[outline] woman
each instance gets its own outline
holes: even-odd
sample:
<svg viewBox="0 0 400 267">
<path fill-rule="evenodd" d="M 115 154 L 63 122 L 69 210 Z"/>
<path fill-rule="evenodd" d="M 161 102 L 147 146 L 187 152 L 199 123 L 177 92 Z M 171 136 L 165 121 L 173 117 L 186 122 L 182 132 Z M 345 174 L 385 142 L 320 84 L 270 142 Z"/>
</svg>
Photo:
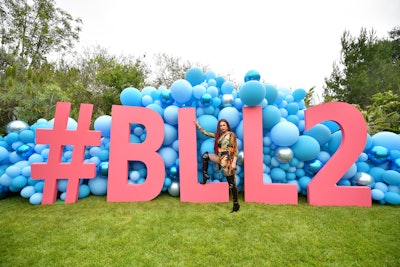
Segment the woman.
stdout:
<svg viewBox="0 0 400 267">
<path fill-rule="evenodd" d="M 208 161 L 210 160 L 215 163 L 219 165 L 222 169 L 229 185 L 230 190 L 232 194 L 233 202 L 233 206 L 232 213 L 238 211 L 240 207 L 238 200 L 238 190 L 236 184 L 236 176 L 237 162 L 238 150 L 237 141 L 235 133 L 231 129 L 229 123 L 226 119 L 222 119 L 218 121 L 217 129 L 216 133 L 211 133 L 204 130 L 200 125 L 197 120 L 194 122 L 202 134 L 210 137 L 215 138 L 214 145 L 214 154 L 206 152 L 202 154 L 203 180 L 202 184 L 205 184 L 210 177 L 207 172 L 208 168 Z"/>
</svg>

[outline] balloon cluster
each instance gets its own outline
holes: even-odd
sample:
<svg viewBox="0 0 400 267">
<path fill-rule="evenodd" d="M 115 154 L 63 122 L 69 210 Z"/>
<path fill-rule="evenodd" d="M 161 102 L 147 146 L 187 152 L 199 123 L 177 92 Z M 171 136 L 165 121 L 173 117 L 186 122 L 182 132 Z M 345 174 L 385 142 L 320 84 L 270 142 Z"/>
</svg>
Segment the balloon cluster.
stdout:
<svg viewBox="0 0 400 267">
<path fill-rule="evenodd" d="M 202 127 L 209 132 L 215 132 L 218 121 L 223 118 L 227 120 L 238 138 L 239 155 L 236 181 L 240 191 L 243 190 L 244 178 L 243 164 L 245 159 L 243 151 L 243 129 L 242 110 L 244 106 L 262 106 L 263 146 L 263 183 L 287 183 L 296 184 L 300 194 L 307 195 L 307 185 L 316 174 L 329 160 L 341 143 L 342 133 L 336 122 L 328 121 L 318 124 L 306 132 L 304 119 L 306 90 L 300 88 L 293 90 L 260 82 L 260 74 L 254 70 L 248 71 L 239 87 L 210 71 L 204 72 L 198 68 L 190 68 L 185 75 L 185 79 L 176 80 L 169 88 L 162 86 L 156 88 L 148 86 L 140 90 L 131 87 L 123 90 L 120 95 L 121 105 L 145 107 L 154 110 L 163 118 L 165 134 L 162 146 L 158 152 L 164 161 L 166 172 L 162 192 L 167 192 L 172 196 L 179 196 L 179 186 L 178 111 L 180 107 L 196 107 L 197 118 Z M 0 199 L 6 197 L 9 192 L 18 192 L 33 204 L 41 204 L 44 181 L 30 179 L 31 163 L 47 161 L 49 150 L 47 145 L 35 144 L 35 129 L 40 128 L 52 128 L 53 120 L 48 121 L 42 118 L 31 126 L 21 121 L 12 121 L 7 126 L 7 135 L 0 138 Z M 371 199 L 381 204 L 400 205 L 400 135 L 390 132 L 381 132 L 372 136 L 368 134 L 366 146 L 360 156 L 338 182 L 337 186 L 367 186 L 371 188 Z M 93 179 L 82 180 L 79 192 L 79 199 L 91 195 L 107 195 L 108 166 L 112 116 L 104 115 L 97 118 L 94 123 L 94 129 L 100 131 L 102 136 L 101 145 L 86 148 L 85 161 L 95 163 L 97 167 L 97 176 Z M 131 161 L 126 180 L 132 184 L 141 184 L 146 180 L 147 172 L 146 166 L 141 162 Z M 197 132 L 198 155 L 207 151 L 213 153 L 214 140 Z M 139 124 L 131 124 L 130 142 L 139 143 L 146 139 L 146 128 Z M 209 169 L 212 183 L 226 181 L 217 166 L 210 164 Z M 58 184 L 59 198 L 64 201 L 67 181 L 59 180 Z M 65 146 L 61 161 L 66 162 L 71 161 L 72 147 Z M 69 118 L 67 129 L 77 129 L 77 122 Z M 199 156 L 198 169 L 198 180 L 201 180 L 201 168 Z"/>
</svg>

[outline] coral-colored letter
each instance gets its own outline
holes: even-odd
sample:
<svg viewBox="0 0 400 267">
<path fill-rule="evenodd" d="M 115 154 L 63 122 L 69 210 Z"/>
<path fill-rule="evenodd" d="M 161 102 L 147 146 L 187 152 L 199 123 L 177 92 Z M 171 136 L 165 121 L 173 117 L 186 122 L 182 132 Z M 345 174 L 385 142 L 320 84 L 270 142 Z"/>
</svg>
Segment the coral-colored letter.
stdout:
<svg viewBox="0 0 400 267">
<path fill-rule="evenodd" d="M 258 106 L 256 107 L 243 107 L 243 114 L 244 132 L 243 136 L 244 154 L 245 158 L 244 163 L 244 177 L 245 197 L 245 201 L 269 204 L 298 204 L 298 195 L 297 186 L 293 184 L 263 184 L 263 173 L 262 130 L 262 108 Z"/>
<path fill-rule="evenodd" d="M 165 167 L 162 157 L 156 152 L 161 146 L 164 138 L 164 124 L 162 119 L 157 112 L 150 109 L 141 107 L 123 106 L 114 105 L 112 109 L 112 123 L 110 141 L 110 151 L 107 202 L 126 202 L 145 201 L 153 199 L 161 192 L 164 183 Z M 142 184 L 137 185 L 133 184 L 128 184 L 128 161 L 141 161 L 147 166 L 147 174 L 146 181 Z M 131 123 L 144 125 L 146 130 L 146 139 L 141 143 L 130 143 Z"/>
<path fill-rule="evenodd" d="M 179 148 L 180 172 L 180 197 L 183 202 L 229 202 L 229 192 L 227 183 L 209 183 L 202 185 L 198 182 L 197 159 L 196 136 L 196 127 L 193 122 L 196 118 L 195 108 L 179 108 L 178 118 Z"/>
</svg>

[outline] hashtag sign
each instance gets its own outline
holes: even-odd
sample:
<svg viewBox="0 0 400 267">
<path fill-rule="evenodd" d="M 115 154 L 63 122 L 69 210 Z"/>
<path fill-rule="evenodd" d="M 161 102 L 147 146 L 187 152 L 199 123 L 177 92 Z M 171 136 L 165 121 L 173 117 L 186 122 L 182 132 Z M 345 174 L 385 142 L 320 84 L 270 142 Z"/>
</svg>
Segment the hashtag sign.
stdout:
<svg viewBox="0 0 400 267">
<path fill-rule="evenodd" d="M 31 175 L 32 179 L 42 179 L 45 181 L 43 191 L 42 204 L 53 204 L 56 200 L 58 191 L 57 184 L 58 179 L 68 179 L 65 203 L 75 203 L 78 198 L 80 179 L 93 179 L 96 175 L 96 167 L 95 163 L 84 163 L 85 146 L 92 145 L 100 145 L 100 141 L 101 135 L 99 131 L 90 131 L 90 127 L 93 105 L 89 104 L 81 104 L 79 114 L 77 130 L 68 130 L 67 127 L 71 104 L 66 102 L 58 102 L 56 108 L 53 129 L 36 129 L 36 142 L 39 144 L 50 144 L 49 154 L 47 163 L 35 163 L 31 165 Z M 66 163 L 61 162 L 64 145 L 72 145 L 73 147 L 71 162 Z"/>
</svg>

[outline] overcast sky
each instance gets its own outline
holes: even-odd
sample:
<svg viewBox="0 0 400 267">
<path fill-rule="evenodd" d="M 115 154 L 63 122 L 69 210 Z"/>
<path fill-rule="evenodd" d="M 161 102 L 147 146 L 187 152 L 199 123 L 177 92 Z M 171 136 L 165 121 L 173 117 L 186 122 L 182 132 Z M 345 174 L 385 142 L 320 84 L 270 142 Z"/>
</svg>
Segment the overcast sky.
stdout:
<svg viewBox="0 0 400 267">
<path fill-rule="evenodd" d="M 358 36 L 362 27 L 368 30 L 374 29 L 379 38 L 388 37 L 387 32 L 400 23 L 400 0 L 248 0 L 244 1 L 234 0 L 147 0 L 143 1 L 127 0 L 56 0 L 57 6 L 83 20 L 83 29 L 80 35 L 81 40 L 77 48 L 98 45 L 107 49 L 110 53 L 118 55 L 125 53 L 137 57 L 144 54 L 165 53 L 193 62 L 198 62 L 209 67 L 219 75 L 233 73 L 237 80 L 242 83 L 245 73 L 249 70 L 254 69 L 260 72 L 263 81 L 292 89 L 301 87 L 307 90 L 315 85 L 321 91 L 325 77 L 329 77 L 332 71 L 332 62 L 339 59 L 341 46 L 340 39 L 344 31 L 348 30 L 354 36 Z"/>
</svg>

